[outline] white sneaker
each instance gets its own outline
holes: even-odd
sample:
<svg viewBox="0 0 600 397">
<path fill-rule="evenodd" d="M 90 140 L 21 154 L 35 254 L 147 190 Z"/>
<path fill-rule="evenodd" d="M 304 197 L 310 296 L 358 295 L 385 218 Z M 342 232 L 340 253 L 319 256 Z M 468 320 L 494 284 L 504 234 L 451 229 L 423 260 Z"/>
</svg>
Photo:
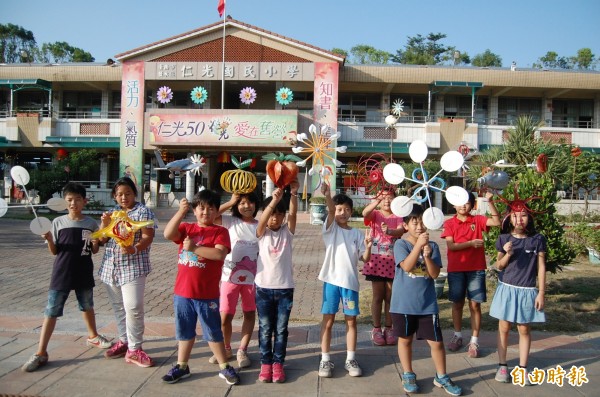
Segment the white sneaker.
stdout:
<svg viewBox="0 0 600 397">
<path fill-rule="evenodd" d="M 240 350 L 238 350 L 236 356 L 239 368 L 245 368 L 250 366 L 251 365 L 251 361 L 247 355 L 246 351 Z"/>
<path fill-rule="evenodd" d="M 109 349 L 114 344 L 105 337 L 106 336 L 100 335 L 95 336 L 97 337 L 90 339 L 89 337 L 86 341 L 86 346 L 91 346 L 103 349 Z"/>
<path fill-rule="evenodd" d="M 333 373 L 334 364 L 330 361 L 320 361 L 318 373 L 319 378 L 320 377 L 331 378 Z"/>
<path fill-rule="evenodd" d="M 357 361 L 354 358 L 353 360 L 349 360 L 345 362 L 345 368 L 348 372 L 350 376 L 357 377 L 363 376 L 362 375 L 362 370 L 359 365 Z"/>
</svg>

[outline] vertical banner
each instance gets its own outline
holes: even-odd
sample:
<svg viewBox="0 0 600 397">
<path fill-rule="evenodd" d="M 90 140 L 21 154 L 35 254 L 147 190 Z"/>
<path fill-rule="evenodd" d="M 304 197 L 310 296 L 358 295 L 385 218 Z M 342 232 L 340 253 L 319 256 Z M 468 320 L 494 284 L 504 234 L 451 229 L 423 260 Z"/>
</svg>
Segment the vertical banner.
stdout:
<svg viewBox="0 0 600 397">
<path fill-rule="evenodd" d="M 315 62 L 314 67 L 314 113 L 313 118 L 318 130 L 322 125 L 329 125 L 331 134 L 337 131 L 338 101 L 339 79 L 339 63 L 333 63 Z M 335 194 L 336 184 L 336 166 L 329 159 L 325 166 L 330 167 L 332 174 L 325 179 L 330 185 L 332 194 Z M 320 185 L 320 177 L 316 172 L 311 179 L 311 192 L 314 192 Z M 333 148 L 337 145 L 337 141 L 332 143 Z M 337 157 L 335 151 L 333 156 Z"/>
<path fill-rule="evenodd" d="M 144 129 L 145 88 L 144 71 L 144 61 L 123 62 L 122 85 L 120 143 L 120 175 L 130 177 L 136 185 L 140 196 L 143 192 L 143 151 Z"/>
</svg>

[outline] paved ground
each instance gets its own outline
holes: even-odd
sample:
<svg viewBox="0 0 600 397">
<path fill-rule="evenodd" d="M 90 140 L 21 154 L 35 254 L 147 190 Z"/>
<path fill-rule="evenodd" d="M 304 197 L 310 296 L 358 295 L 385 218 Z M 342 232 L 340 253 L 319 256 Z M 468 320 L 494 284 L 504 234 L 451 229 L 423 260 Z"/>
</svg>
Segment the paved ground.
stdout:
<svg viewBox="0 0 600 397">
<path fill-rule="evenodd" d="M 156 367 L 145 369 L 126 364 L 121 360 L 105 360 L 100 350 L 85 347 L 85 329 L 73 297 L 69 298 L 64 317 L 59 320 L 49 348 L 50 364 L 34 373 L 22 373 L 19 368 L 36 349 L 49 282 L 52 260 L 42 240 L 31 234 L 27 222 L 0 218 L 0 395 L 55 396 L 221 396 L 271 395 L 326 396 L 403 395 L 399 374 L 402 372 L 395 347 L 373 347 L 369 340 L 369 326 L 361 325 L 359 329 L 358 359 L 365 373 L 362 378 L 350 378 L 343 368 L 345 353 L 345 332 L 342 324 L 336 324 L 332 344 L 333 360 L 336 365 L 333 379 L 319 379 L 316 373 L 318 363 L 321 286 L 316 278 L 323 255 L 323 247 L 319 227 L 308 225 L 308 215 L 301 214 L 294 246 L 296 288 L 286 369 L 288 380 L 285 384 L 262 384 L 257 381 L 259 367 L 256 340 L 251 344 L 250 355 L 254 362 L 250 368 L 241 371 L 241 385 L 229 387 L 217 375 L 217 367 L 206 362 L 210 354 L 206 343 L 199 338 L 190 361 L 193 376 L 174 385 L 163 384 L 160 380 L 176 359 L 176 343 L 174 339 L 172 292 L 176 269 L 175 262 L 176 246 L 162 238 L 162 231 L 172 211 L 159 213 L 160 229 L 152 248 L 153 271 L 148 279 L 146 297 L 146 341 L 144 348 L 156 360 Z M 541 385 L 525 388 L 493 381 L 498 358 L 495 352 L 495 333 L 484 333 L 481 338 L 483 357 L 470 360 L 464 352 L 447 354 L 448 371 L 464 390 L 464 395 L 487 396 L 583 396 L 600 396 L 600 334 L 560 335 L 542 332 L 534 332 L 530 366 L 553 371 L 560 364 L 568 373 L 572 366 L 585 370 L 588 382 L 573 387 L 565 377 L 563 387 L 544 381 Z M 415 345 L 414 364 L 422 394 L 445 395 L 444 391 L 433 386 L 432 381 L 434 373 L 427 345 L 418 341 Z M 104 288 L 98 280 L 95 292 L 95 304 L 99 331 L 114 338 L 116 328 Z M 512 334 L 509 350 L 509 365 L 516 365 L 518 335 Z M 236 319 L 234 340 L 239 340 L 239 319 Z M 432 232 L 432 238 L 439 240 L 439 232 Z M 448 339 L 452 333 L 446 329 L 444 336 Z M 99 264 L 100 254 L 94 263 Z M 368 286 L 361 280 L 363 288 Z"/>
</svg>

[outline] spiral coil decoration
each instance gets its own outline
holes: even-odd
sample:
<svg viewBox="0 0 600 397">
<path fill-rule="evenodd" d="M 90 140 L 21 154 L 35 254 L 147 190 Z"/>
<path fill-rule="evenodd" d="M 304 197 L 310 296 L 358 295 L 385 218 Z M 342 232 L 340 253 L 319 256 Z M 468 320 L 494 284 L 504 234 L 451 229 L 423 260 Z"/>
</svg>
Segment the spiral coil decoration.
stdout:
<svg viewBox="0 0 600 397">
<path fill-rule="evenodd" d="M 221 176 L 220 181 L 221 186 L 226 192 L 231 193 L 244 194 L 249 193 L 255 190 L 257 185 L 256 177 L 252 172 L 243 170 L 243 168 L 250 166 L 252 162 L 252 159 L 248 159 L 240 163 L 234 156 L 231 156 L 231 161 L 238 169 L 225 171 Z"/>
</svg>

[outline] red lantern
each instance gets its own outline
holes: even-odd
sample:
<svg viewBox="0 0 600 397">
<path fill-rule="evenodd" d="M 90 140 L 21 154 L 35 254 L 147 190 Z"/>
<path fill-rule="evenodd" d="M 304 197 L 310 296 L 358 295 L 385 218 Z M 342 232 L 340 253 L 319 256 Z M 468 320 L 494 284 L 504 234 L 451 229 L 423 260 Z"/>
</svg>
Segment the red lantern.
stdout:
<svg viewBox="0 0 600 397">
<path fill-rule="evenodd" d="M 580 147 L 575 147 L 571 149 L 571 153 L 573 157 L 579 157 L 582 153 L 582 151 Z"/>
<path fill-rule="evenodd" d="M 66 158 L 68 156 L 68 152 L 63 148 L 59 148 L 57 151 L 57 156 L 58 160 L 62 160 Z"/>
</svg>

